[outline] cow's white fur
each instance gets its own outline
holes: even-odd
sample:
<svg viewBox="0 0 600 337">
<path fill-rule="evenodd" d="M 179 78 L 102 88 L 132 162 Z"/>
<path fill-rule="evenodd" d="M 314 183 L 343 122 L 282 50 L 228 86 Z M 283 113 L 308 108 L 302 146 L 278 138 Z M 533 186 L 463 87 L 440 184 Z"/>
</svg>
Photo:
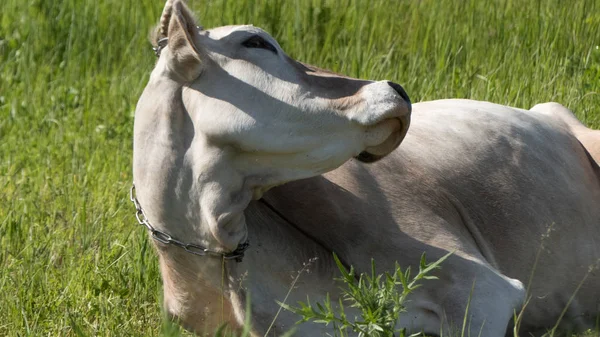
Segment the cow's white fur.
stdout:
<svg viewBox="0 0 600 337">
<path fill-rule="evenodd" d="M 328 293 L 338 297 L 331 251 L 361 271 L 368 271 L 373 257 L 382 271 L 392 267 L 395 260 L 406 266 L 417 262 L 424 251 L 431 260 L 455 250 L 437 274 L 440 280 L 427 282 L 413 296 L 400 323 L 413 331 L 445 334 L 461 324 L 470 295 L 469 328 L 489 337 L 502 337 L 512 316 L 525 301 L 525 290 L 538 248 L 545 243 L 532 283 L 531 299 L 524 317 L 523 330 L 531 332 L 552 326 L 581 279 L 600 258 L 600 188 L 596 146 L 599 136 L 576 121 L 569 110 L 557 104 L 538 105 L 530 111 L 463 99 L 416 103 L 412 116 L 413 124 L 401 147 L 390 154 L 405 136 L 411 107 L 387 82 L 360 81 L 306 67 L 287 57 L 272 37 L 253 26 L 227 26 L 198 33 L 190 13 L 180 0 L 167 3 L 168 13 L 168 47 L 164 49 L 137 107 L 134 137 L 134 175 L 140 201 L 153 225 L 175 236 L 216 250 L 231 251 L 249 235 L 252 243 L 243 263 L 191 255 L 178 248 L 156 244 L 163 278 L 166 309 L 191 330 L 202 333 L 217 327 L 224 317 L 235 325 L 244 319 L 247 296 L 251 296 L 254 335 L 262 336 L 277 311 L 276 300 L 282 300 L 290 287 L 291 278 L 310 258 L 319 257 L 291 294 L 288 304 L 307 299 L 318 300 Z M 599 312 L 600 276 L 595 269 L 576 296 L 563 321 L 562 327 L 580 329 L 592 326 Z M 242 47 L 242 41 L 257 34 L 276 47 L 279 53 Z M 283 312 L 274 328 L 277 334 L 290 328 L 297 317 Z M 349 159 L 365 151 L 376 157 L 389 156 L 369 166 Z M 317 336 L 323 333 L 322 326 L 300 325 L 298 336 Z M 554 231 L 542 241 L 549 225 Z"/>
</svg>

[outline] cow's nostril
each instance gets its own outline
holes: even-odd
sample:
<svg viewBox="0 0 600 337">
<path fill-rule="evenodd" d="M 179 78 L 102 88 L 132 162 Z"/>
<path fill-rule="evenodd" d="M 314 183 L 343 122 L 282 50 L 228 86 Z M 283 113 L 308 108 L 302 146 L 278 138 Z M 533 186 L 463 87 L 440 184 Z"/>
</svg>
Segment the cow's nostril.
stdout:
<svg viewBox="0 0 600 337">
<path fill-rule="evenodd" d="M 388 85 L 394 89 L 410 106 L 411 102 L 410 99 L 406 92 L 401 85 L 398 84 L 390 81 L 387 81 Z"/>
</svg>

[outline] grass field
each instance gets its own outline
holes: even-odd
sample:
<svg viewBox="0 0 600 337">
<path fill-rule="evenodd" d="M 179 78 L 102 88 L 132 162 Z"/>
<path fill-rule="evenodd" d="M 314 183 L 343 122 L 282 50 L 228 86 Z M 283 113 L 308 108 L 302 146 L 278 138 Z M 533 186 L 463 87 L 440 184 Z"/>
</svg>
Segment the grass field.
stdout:
<svg viewBox="0 0 600 337">
<path fill-rule="evenodd" d="M 157 22 L 163 5 L 162 1 L 104 0 L 2 0 L 0 14 L 0 336 L 144 336 L 179 335 L 176 328 L 163 322 L 160 306 L 161 284 L 155 257 L 143 228 L 137 227 L 127 195 L 131 180 L 133 108 L 156 59 L 147 40 L 149 29 Z M 539 102 L 558 101 L 573 109 L 583 122 L 600 129 L 600 4 L 597 0 L 549 1 L 510 0 L 464 1 L 415 0 L 327 1 L 248 0 L 228 1 L 189 0 L 205 27 L 233 24 L 252 23 L 271 32 L 291 57 L 355 77 L 393 80 L 403 85 L 414 101 L 453 97 L 480 99 L 527 108 Z"/>
</svg>

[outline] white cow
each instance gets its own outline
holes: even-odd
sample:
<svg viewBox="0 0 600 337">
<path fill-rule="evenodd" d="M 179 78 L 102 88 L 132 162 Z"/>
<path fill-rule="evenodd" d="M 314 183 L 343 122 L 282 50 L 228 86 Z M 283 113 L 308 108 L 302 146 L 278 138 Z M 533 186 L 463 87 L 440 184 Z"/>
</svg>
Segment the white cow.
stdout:
<svg viewBox="0 0 600 337">
<path fill-rule="evenodd" d="M 384 272 L 397 261 L 404 267 L 417 263 L 424 251 L 430 261 L 455 251 L 436 274 L 440 280 L 428 281 L 413 295 L 400 324 L 413 332 L 450 335 L 453 329 L 461 327 L 469 299 L 468 325 L 472 334 L 490 337 L 504 336 L 515 312 L 519 313 L 527 296 L 531 296 L 523 317 L 522 334 L 542 332 L 556 323 L 563 309 L 568 308 L 559 326 L 564 330 L 593 328 L 600 314 L 600 170 L 593 158 L 600 159 L 600 134 L 581 125 L 565 107 L 551 102 L 526 110 L 470 100 L 442 100 L 412 105 L 403 89 L 398 84 L 352 79 L 304 65 L 288 57 L 272 37 L 254 26 L 231 26 L 201 30 L 183 2 L 168 0 L 161 22 L 157 52 L 161 54 L 135 112 L 134 171 L 140 220 L 153 232 L 160 261 L 166 310 L 187 328 L 200 334 L 209 333 L 225 319 L 236 326 L 244 320 L 246 304 L 251 295 L 252 336 L 263 336 L 297 272 L 308 260 L 317 257 L 309 273 L 301 276 L 287 303 L 322 300 L 328 292 L 334 301 L 340 292 L 333 278 L 338 274 L 332 259 L 332 252 L 360 272 L 369 270 L 371 257 Z M 278 318 L 272 331 L 281 336 L 299 317 L 285 311 Z M 321 325 L 300 324 L 296 336 L 319 336 L 325 333 Z M 531 279 L 529 294 L 524 289 Z M 542 245 L 538 263 L 534 263 Z"/>
</svg>

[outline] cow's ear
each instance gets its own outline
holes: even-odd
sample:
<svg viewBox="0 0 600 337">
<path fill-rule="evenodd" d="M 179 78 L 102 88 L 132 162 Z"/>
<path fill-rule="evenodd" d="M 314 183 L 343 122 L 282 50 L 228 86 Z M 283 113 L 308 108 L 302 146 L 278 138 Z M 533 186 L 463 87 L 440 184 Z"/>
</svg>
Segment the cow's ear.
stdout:
<svg viewBox="0 0 600 337">
<path fill-rule="evenodd" d="M 202 70 L 202 52 L 201 47 L 198 41 L 198 24 L 192 13 L 182 0 L 175 0 L 172 4 L 168 27 L 166 34 L 167 39 L 168 50 L 166 54 L 169 69 L 180 81 L 189 82 L 199 76 Z M 167 7 L 164 11 L 167 12 Z M 165 19 L 163 13 L 163 20 Z"/>
</svg>

